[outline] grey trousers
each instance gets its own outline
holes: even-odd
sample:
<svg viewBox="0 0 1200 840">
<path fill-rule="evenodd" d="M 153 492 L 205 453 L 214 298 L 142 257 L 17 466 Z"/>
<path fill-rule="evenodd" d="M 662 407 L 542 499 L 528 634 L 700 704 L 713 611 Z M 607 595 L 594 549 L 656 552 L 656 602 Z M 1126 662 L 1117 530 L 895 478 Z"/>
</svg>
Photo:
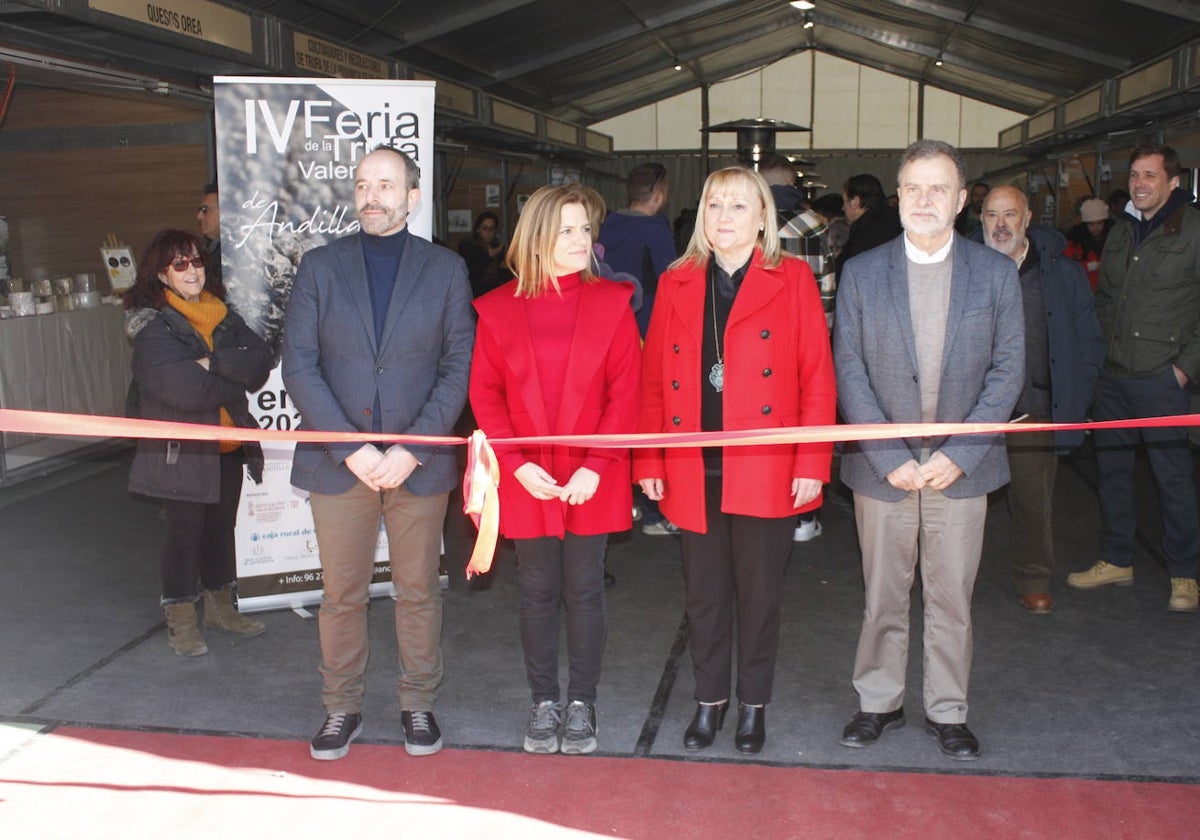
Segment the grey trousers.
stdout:
<svg viewBox="0 0 1200 840">
<path fill-rule="evenodd" d="M 973 647 L 971 600 L 980 560 L 987 506 L 987 496 L 952 500 L 934 489 L 911 492 L 900 502 L 885 502 L 855 493 L 855 511 L 863 560 L 866 603 L 852 680 L 863 712 L 886 713 L 903 707 L 909 643 L 909 600 L 919 559 L 921 571 L 924 610 L 923 697 L 926 716 L 937 723 L 965 723 L 967 715 L 967 694 Z"/>
<path fill-rule="evenodd" d="M 310 494 L 310 500 L 322 566 L 324 590 L 318 621 L 322 658 L 323 702 L 328 713 L 361 712 L 369 647 L 367 619 L 368 591 L 374 568 L 374 557 L 382 519 L 388 537 L 391 578 L 396 591 L 395 626 L 401 671 L 398 682 L 399 700 L 402 711 L 431 711 L 444 673 L 441 652 L 442 596 L 438 578 L 441 536 L 449 494 L 418 496 L 402 488 L 374 492 L 360 482 L 346 492 L 338 495 Z"/>
</svg>

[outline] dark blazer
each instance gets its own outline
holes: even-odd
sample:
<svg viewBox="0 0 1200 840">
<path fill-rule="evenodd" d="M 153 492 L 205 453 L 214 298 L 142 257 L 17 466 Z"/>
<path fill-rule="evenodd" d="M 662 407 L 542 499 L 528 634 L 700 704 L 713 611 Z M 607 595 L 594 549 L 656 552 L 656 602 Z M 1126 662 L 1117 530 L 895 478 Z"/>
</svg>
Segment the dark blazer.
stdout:
<svg viewBox="0 0 1200 840">
<path fill-rule="evenodd" d="M 410 235 L 399 266 L 381 341 L 376 340 L 363 248 L 358 233 L 308 251 L 301 260 L 286 313 L 282 350 L 282 378 L 302 417 L 304 430 L 370 432 L 377 394 L 381 404 L 383 433 L 449 436 L 466 401 L 468 373 L 474 334 L 470 289 L 463 260 L 453 252 Z M 296 446 L 291 479 L 295 487 L 326 494 L 343 493 L 358 480 L 343 462 L 361 443 L 300 444 Z M 456 484 L 457 468 L 453 450 L 442 447 L 407 446 L 421 464 L 403 485 L 418 496 L 446 493 Z"/>
<path fill-rule="evenodd" d="M 146 419 L 210 425 L 220 424 L 219 410 L 224 407 L 238 427 L 258 428 L 248 409 L 247 392 L 258 390 L 266 381 L 274 363 L 268 346 L 231 310 L 213 332 L 214 347 L 212 352 L 183 315 L 167 304 L 135 334 L 132 367 L 133 381 L 138 391 L 138 416 Z M 220 501 L 219 443 L 214 440 L 185 440 L 139 439 L 129 478 L 129 490 L 151 497 L 210 504 Z M 243 446 L 251 478 L 260 483 L 264 464 L 260 445 L 248 441 Z M 209 357 L 209 371 L 195 362 L 201 357 Z"/>
<path fill-rule="evenodd" d="M 910 311 L 904 237 L 899 237 L 848 262 L 839 283 L 833 346 L 839 404 L 847 423 L 920 423 L 922 416 L 915 340 Z M 1024 321 L 1017 269 L 1011 258 L 955 234 L 952 248 L 953 270 L 936 422 L 1007 422 L 1024 383 Z M 983 495 L 1005 484 L 1009 478 L 1007 454 L 1001 435 L 966 435 L 933 438 L 930 451 L 941 451 L 965 473 L 943 492 L 952 499 Z M 910 459 L 919 459 L 922 444 L 919 438 L 848 442 L 843 451 L 841 476 L 851 489 L 882 501 L 900 501 L 907 493 L 891 486 L 885 476 Z"/>
</svg>

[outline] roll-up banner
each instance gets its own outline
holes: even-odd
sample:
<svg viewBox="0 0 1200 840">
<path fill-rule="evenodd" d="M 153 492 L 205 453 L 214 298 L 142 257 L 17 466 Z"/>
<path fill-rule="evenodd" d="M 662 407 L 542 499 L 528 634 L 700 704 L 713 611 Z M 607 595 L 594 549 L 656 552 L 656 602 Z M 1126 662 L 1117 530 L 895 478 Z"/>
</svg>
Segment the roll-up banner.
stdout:
<svg viewBox="0 0 1200 840">
<path fill-rule="evenodd" d="M 433 82 L 252 77 L 215 77 L 214 88 L 223 275 L 229 305 L 272 347 L 277 364 L 264 388 L 250 397 L 250 409 L 262 428 L 292 430 L 302 422 L 284 387 L 278 365 L 284 314 L 300 258 L 309 249 L 359 231 L 354 205 L 355 170 L 363 155 L 381 145 L 390 145 L 410 155 L 421 168 L 421 202 L 407 223 L 415 235 L 431 239 L 433 212 L 433 123 L 435 94 Z M 306 493 L 289 485 L 293 444 L 271 444 L 263 444 L 266 461 L 263 484 L 245 481 L 237 522 L 236 539 L 240 606 L 245 611 L 309 605 L 320 601 L 322 582 L 317 544 Z M 386 533 L 380 528 L 371 595 L 392 595 Z"/>
</svg>

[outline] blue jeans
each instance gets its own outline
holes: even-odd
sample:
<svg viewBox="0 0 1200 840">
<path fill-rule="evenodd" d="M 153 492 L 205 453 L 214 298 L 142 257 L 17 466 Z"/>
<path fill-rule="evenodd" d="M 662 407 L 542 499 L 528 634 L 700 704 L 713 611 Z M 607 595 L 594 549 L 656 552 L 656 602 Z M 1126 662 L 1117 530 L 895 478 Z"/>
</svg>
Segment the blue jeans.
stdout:
<svg viewBox="0 0 1200 840">
<path fill-rule="evenodd" d="M 1096 430 L 1094 436 L 1102 517 L 1101 558 L 1114 566 L 1131 567 L 1135 543 L 1134 475 L 1136 446 L 1144 445 L 1158 490 L 1164 529 L 1163 548 L 1170 578 L 1196 578 L 1200 553 L 1200 525 L 1191 451 L 1186 426 L 1136 429 Z M 1103 372 L 1098 379 L 1093 411 L 1096 421 L 1188 414 L 1189 394 L 1179 387 L 1171 367 L 1159 374 L 1147 377 L 1119 377 Z"/>
</svg>

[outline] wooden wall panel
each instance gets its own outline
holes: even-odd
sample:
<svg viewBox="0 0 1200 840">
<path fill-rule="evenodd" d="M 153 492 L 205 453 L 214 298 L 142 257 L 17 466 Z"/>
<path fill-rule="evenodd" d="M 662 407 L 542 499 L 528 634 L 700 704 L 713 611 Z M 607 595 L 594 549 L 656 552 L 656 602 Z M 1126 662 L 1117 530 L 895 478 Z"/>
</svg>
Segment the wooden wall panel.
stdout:
<svg viewBox="0 0 1200 840">
<path fill-rule="evenodd" d="M 32 278 L 41 272 L 50 277 L 83 272 L 103 273 L 98 248 L 110 231 L 137 254 L 159 228 L 172 227 L 196 230 L 195 215 L 201 199 L 200 192 L 208 176 L 207 148 L 201 144 L 40 152 L 13 152 L 0 156 L 0 214 L 7 217 L 14 238 L 9 270 L 14 277 Z"/>
<path fill-rule="evenodd" d="M 166 98 L 105 96 L 80 91 L 17 87 L 4 120 L 4 130 L 14 131 L 49 128 L 75 128 L 81 126 L 148 125 L 201 121 L 205 120 L 205 112 L 189 107 L 183 107 Z"/>
</svg>

